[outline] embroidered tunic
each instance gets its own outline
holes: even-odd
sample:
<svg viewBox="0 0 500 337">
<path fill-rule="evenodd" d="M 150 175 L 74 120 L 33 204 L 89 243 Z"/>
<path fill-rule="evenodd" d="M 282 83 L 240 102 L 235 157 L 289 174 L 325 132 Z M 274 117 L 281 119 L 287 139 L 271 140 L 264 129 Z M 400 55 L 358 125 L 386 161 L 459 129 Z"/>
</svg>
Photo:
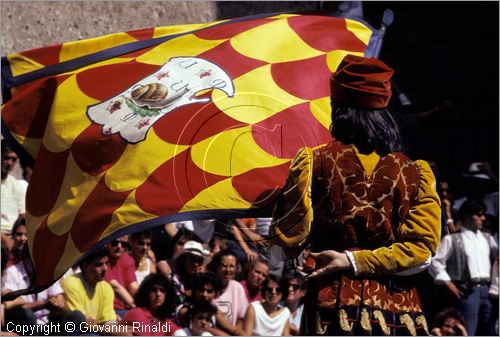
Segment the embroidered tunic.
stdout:
<svg viewBox="0 0 500 337">
<path fill-rule="evenodd" d="M 308 284 L 304 325 L 305 332 L 319 335 L 326 334 L 401 334 L 403 329 L 410 334 L 428 334 L 427 326 L 412 279 L 406 276 L 426 268 L 439 243 L 441 209 L 438 195 L 435 191 L 435 180 L 429 165 L 424 161 L 412 161 L 401 153 L 391 153 L 383 157 L 373 153 L 369 155 L 360 155 L 355 147 L 333 141 L 316 149 L 304 148 L 298 153 L 291 166 L 287 183 L 274 211 L 270 235 L 274 243 L 281 245 L 290 256 L 298 255 L 308 243 L 314 253 L 325 250 L 349 251 L 355 271 L 323 275 Z"/>
</svg>

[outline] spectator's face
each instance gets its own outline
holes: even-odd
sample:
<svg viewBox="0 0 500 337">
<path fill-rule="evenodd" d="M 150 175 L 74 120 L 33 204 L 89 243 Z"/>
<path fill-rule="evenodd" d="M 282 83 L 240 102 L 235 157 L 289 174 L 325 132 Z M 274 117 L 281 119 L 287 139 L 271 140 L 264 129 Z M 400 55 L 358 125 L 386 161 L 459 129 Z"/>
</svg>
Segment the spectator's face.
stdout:
<svg viewBox="0 0 500 337">
<path fill-rule="evenodd" d="M 273 281 L 269 281 L 268 284 L 267 288 L 265 290 L 265 298 L 267 302 L 274 305 L 278 305 L 281 300 L 282 296 L 282 292 L 280 287 L 277 283 Z"/>
<path fill-rule="evenodd" d="M 261 286 L 263 281 L 267 278 L 269 268 L 266 264 L 258 262 L 249 272 L 248 277 L 248 281 L 251 285 L 253 287 L 259 287 Z"/>
<path fill-rule="evenodd" d="M 198 274 L 203 272 L 204 270 L 204 258 L 198 255 L 191 254 L 187 254 L 185 261 L 185 270 L 187 274 L 192 275 Z"/>
<path fill-rule="evenodd" d="M 479 230 L 483 229 L 484 223 L 486 219 L 484 212 L 480 212 L 476 214 L 474 214 L 470 217 L 466 217 L 464 224 L 465 226 L 466 227 L 474 231 L 475 230 Z"/>
<path fill-rule="evenodd" d="M 210 314 L 208 313 L 198 312 L 193 316 L 191 320 L 190 329 L 191 333 L 195 336 L 200 336 L 202 333 L 207 331 L 207 328 L 212 326 L 212 319 Z"/>
<path fill-rule="evenodd" d="M 90 282 L 92 283 L 96 283 L 102 281 L 107 270 L 108 264 L 109 261 L 107 256 L 106 256 L 99 259 L 95 260 L 91 263 L 87 265 L 86 265 L 82 268 L 82 272 L 85 274 L 85 278 Z"/>
<path fill-rule="evenodd" d="M 304 290 L 302 289 L 300 284 L 298 280 L 294 279 L 292 279 L 288 284 L 288 295 L 287 300 L 290 301 L 296 300 L 302 298 L 305 294 Z"/>
<path fill-rule="evenodd" d="M 138 240 L 132 240 L 131 250 L 133 255 L 136 257 L 141 257 L 146 256 L 151 246 L 151 238 L 142 238 Z"/>
<path fill-rule="evenodd" d="M 174 256 L 177 256 L 181 254 L 184 250 L 184 246 L 185 244 L 188 240 L 188 238 L 184 236 L 181 236 L 176 243 L 174 249 Z"/>
<path fill-rule="evenodd" d="M 235 257 L 231 255 L 226 255 L 228 256 L 223 256 L 221 260 L 221 263 L 218 268 L 218 274 L 227 282 L 230 280 L 234 279 L 236 270 L 237 262 L 237 261 Z"/>
<path fill-rule="evenodd" d="M 12 151 L 8 151 L 2 154 L 2 179 L 4 179 L 10 171 L 11 171 L 18 159 L 18 157 L 16 153 Z"/>
<path fill-rule="evenodd" d="M 209 302 L 213 301 L 215 299 L 216 295 L 215 289 L 212 284 L 208 283 L 197 289 L 195 294 L 195 298 L 198 300 L 205 300 Z"/>
<path fill-rule="evenodd" d="M 25 226 L 23 225 L 22 225 L 18 227 L 14 233 L 14 237 L 13 238 L 16 249 L 21 250 L 24 248 L 27 242 L 28 237 L 27 236 L 27 231 Z"/>
<path fill-rule="evenodd" d="M 113 241 L 107 245 L 107 248 L 109 255 L 112 259 L 116 259 L 120 257 L 124 252 L 125 248 L 128 244 L 128 238 L 126 237 L 122 237 L 115 240 Z"/>
<path fill-rule="evenodd" d="M 150 308 L 154 311 L 155 311 L 162 306 L 165 301 L 166 297 L 166 291 L 164 287 L 160 285 L 156 285 L 149 293 L 149 300 Z"/>
<path fill-rule="evenodd" d="M 445 336 L 452 336 L 457 335 L 457 330 L 456 332 L 455 327 L 458 323 L 458 322 L 455 318 L 451 317 L 448 317 L 443 324 L 442 329 L 442 334 Z"/>
</svg>

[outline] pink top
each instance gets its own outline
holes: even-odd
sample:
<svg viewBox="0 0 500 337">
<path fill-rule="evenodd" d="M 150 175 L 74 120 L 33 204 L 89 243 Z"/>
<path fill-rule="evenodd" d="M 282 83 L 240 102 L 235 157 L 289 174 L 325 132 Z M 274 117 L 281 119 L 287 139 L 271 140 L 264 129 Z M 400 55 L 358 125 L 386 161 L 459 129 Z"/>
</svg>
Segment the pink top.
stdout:
<svg viewBox="0 0 500 337">
<path fill-rule="evenodd" d="M 245 291 L 245 294 L 249 303 L 251 303 L 255 301 L 261 301 L 262 299 L 260 288 L 259 290 L 255 296 L 253 297 L 250 296 L 250 293 L 247 286 L 247 280 L 243 280 L 239 282 L 243 287 Z"/>
<path fill-rule="evenodd" d="M 118 259 L 114 265 L 110 264 L 106 272 L 104 280 L 108 281 L 115 280 L 121 285 L 127 289 L 130 284 L 137 281 L 135 274 L 135 263 L 132 257 L 125 253 L 123 253 Z M 125 304 L 115 295 L 114 306 L 115 309 L 126 309 Z"/>
<path fill-rule="evenodd" d="M 132 326 L 133 335 L 138 336 L 172 336 L 174 332 L 180 328 L 170 319 L 161 320 L 161 321 L 154 317 L 150 311 L 144 308 L 136 307 L 136 308 L 129 310 L 125 315 L 120 322 L 120 324 Z"/>
<path fill-rule="evenodd" d="M 243 319 L 249 304 L 247 299 L 242 285 L 238 282 L 234 280 L 230 280 L 227 287 L 224 291 L 219 297 L 214 300 L 214 303 L 217 307 L 224 315 L 226 320 L 233 325 L 235 325 L 238 319 Z"/>
</svg>

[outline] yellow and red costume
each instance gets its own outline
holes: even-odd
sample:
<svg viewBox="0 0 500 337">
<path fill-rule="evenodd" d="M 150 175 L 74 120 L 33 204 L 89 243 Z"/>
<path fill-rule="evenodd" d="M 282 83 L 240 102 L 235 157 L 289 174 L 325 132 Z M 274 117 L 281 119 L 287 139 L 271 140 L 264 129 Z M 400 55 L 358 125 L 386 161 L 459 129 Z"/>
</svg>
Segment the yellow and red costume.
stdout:
<svg viewBox="0 0 500 337">
<path fill-rule="evenodd" d="M 303 324 L 304 332 L 315 335 L 350 334 L 428 334 L 428 329 L 416 290 L 411 278 L 403 275 L 422 270 L 428 264 L 439 243 L 441 210 L 439 198 L 435 190 L 435 180 L 429 165 L 424 161 L 412 161 L 403 154 L 398 152 L 381 157 L 374 152 L 368 155 L 360 154 L 355 146 L 334 141 L 314 149 L 302 148 L 292 162 L 287 183 L 274 211 L 270 235 L 273 241 L 284 248 L 288 255 L 295 256 L 309 244 L 312 252 L 318 252 L 326 250 L 350 251 L 354 272 L 341 272 L 323 276 L 309 283 Z"/>
</svg>

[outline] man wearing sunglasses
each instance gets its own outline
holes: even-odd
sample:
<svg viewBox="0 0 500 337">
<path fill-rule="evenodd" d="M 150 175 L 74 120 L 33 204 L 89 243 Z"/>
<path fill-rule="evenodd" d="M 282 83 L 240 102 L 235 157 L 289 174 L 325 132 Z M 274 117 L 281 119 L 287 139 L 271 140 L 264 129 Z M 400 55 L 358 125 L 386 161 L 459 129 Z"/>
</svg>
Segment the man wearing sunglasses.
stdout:
<svg viewBox="0 0 500 337">
<path fill-rule="evenodd" d="M 130 255 L 126 254 L 129 248 L 128 237 L 124 236 L 117 239 L 106 245 L 109 258 L 109 267 L 106 272 L 105 280 L 109 282 L 115 293 L 114 307 L 117 313 L 120 317 L 124 316 L 128 310 L 135 307 L 133 297 L 139 286 L 135 273 L 135 261 Z"/>
<path fill-rule="evenodd" d="M 2 142 L 1 149 L 2 153 L 1 170 L 1 226 L 2 242 L 10 249 L 13 243 L 11 237 L 11 231 L 14 224 L 19 218 L 24 217 L 25 209 L 25 200 L 27 185 L 26 181 L 22 181 L 17 179 L 9 173 L 10 173 L 18 160 L 18 156 L 10 146 L 3 141 Z"/>
</svg>

